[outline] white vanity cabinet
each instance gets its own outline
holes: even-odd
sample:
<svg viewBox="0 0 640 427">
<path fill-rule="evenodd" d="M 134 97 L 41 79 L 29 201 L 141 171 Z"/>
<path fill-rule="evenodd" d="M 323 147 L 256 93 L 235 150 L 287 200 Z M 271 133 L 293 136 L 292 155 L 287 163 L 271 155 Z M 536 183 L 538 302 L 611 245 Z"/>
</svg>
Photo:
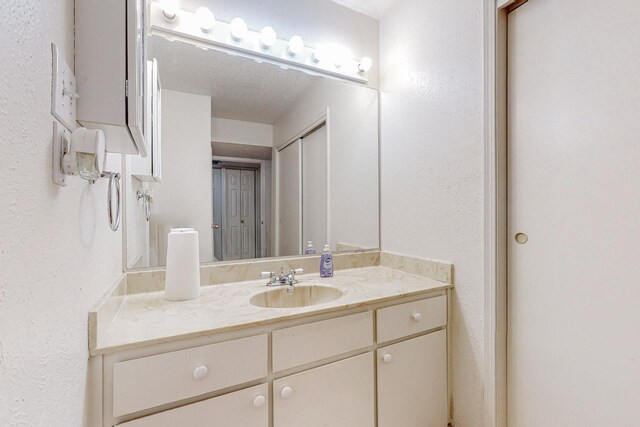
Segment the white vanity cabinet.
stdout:
<svg viewBox="0 0 640 427">
<path fill-rule="evenodd" d="M 437 427 L 446 426 L 448 422 L 447 399 L 447 348 L 446 331 L 443 329 L 380 348 L 377 351 L 378 427 L 401 427 L 406 426 Z M 381 344 L 439 328 L 447 324 L 447 297 L 443 295 L 388 307 L 377 310 L 377 342 Z"/>
<path fill-rule="evenodd" d="M 103 388 L 102 427 L 120 426 L 133 427 L 203 426 L 282 427 L 446 427 L 448 422 L 447 326 L 447 294 L 441 291 L 427 296 L 407 298 L 311 316 L 278 321 L 270 324 L 193 339 L 105 355 L 102 362 Z"/>
<path fill-rule="evenodd" d="M 414 426 L 429 427 L 442 427 L 448 424 L 447 397 L 447 369 L 446 332 L 442 330 L 378 349 L 377 354 L 378 427 L 410 427 Z"/>
<path fill-rule="evenodd" d="M 375 427 L 374 371 L 373 354 L 369 352 L 360 355 L 279 379 L 273 382 L 273 409 L 274 427 Z"/>
<path fill-rule="evenodd" d="M 198 427 L 224 426 L 261 427 L 269 427 L 268 388 L 266 384 L 260 385 L 218 397 L 191 404 L 157 414 L 141 418 L 117 425 L 121 427 L 175 427 L 179 426 Z"/>
</svg>

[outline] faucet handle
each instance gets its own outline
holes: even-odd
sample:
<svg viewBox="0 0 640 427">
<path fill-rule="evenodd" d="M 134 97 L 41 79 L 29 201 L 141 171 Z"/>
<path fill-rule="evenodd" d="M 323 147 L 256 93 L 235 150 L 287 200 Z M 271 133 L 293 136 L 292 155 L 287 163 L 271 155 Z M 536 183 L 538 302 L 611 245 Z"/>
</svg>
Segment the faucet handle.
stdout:
<svg viewBox="0 0 640 427">
<path fill-rule="evenodd" d="M 263 278 L 270 278 L 276 275 L 274 274 L 276 273 L 272 272 L 264 271 L 259 274 L 259 276 Z"/>
</svg>

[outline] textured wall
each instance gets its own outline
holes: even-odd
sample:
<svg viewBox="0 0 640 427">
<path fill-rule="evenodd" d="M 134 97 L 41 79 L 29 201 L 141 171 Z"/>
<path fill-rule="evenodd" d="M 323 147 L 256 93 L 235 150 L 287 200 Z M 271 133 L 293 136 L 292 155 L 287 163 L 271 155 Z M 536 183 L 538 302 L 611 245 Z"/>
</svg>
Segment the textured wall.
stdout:
<svg viewBox="0 0 640 427">
<path fill-rule="evenodd" d="M 105 204 L 107 183 L 103 180 L 93 186 L 77 178 L 69 179 L 69 187 L 61 188 L 51 183 L 51 149 L 52 117 L 50 113 L 51 71 L 51 41 L 55 41 L 69 61 L 73 62 L 73 0 L 3 0 L 0 5 L 0 107 L 0 244 L 0 423 L 3 427 L 18 426 L 80 426 L 83 422 L 87 359 L 87 313 L 93 304 L 121 272 L 121 232 L 114 233 L 108 228 Z"/>
<path fill-rule="evenodd" d="M 455 288 L 452 313 L 454 414 L 456 427 L 478 426 L 482 424 L 483 328 L 483 161 L 482 2 L 478 0 L 451 1 L 431 0 L 400 0 L 382 20 L 380 26 L 381 51 L 382 195 L 382 248 L 387 251 L 452 261 L 455 265 Z"/>
</svg>

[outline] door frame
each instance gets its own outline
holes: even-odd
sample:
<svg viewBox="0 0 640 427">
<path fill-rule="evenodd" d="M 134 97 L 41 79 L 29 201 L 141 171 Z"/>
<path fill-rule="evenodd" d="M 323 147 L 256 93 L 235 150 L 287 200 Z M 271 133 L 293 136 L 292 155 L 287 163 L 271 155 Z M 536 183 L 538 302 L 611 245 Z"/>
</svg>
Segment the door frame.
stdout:
<svg viewBox="0 0 640 427">
<path fill-rule="evenodd" d="M 484 427 L 507 427 L 507 328 L 508 322 L 507 301 L 507 123 L 507 17 L 510 7 L 515 3 L 524 4 L 523 0 L 484 0 L 484 139 L 485 143 L 484 186 L 485 205 L 484 226 L 484 247 L 485 251 L 484 268 L 484 361 Z"/>
</svg>

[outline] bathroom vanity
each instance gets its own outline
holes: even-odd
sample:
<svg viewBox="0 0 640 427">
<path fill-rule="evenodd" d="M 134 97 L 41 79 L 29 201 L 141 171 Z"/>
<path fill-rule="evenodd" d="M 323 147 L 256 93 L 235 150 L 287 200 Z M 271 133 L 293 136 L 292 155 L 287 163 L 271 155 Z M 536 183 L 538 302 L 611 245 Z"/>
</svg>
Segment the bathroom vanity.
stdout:
<svg viewBox="0 0 640 427">
<path fill-rule="evenodd" d="M 129 294 L 121 288 L 101 302 L 93 313 L 91 368 L 99 379 L 95 399 L 100 409 L 102 426 L 159 427 L 182 425 L 195 426 L 289 427 L 340 426 L 446 426 L 448 421 L 447 330 L 449 283 L 379 265 L 338 271 L 333 278 L 321 279 L 317 273 L 301 275 L 293 293 L 288 293 L 286 288 L 270 288 L 261 280 L 205 286 L 199 299 L 181 302 L 165 301 L 162 291 Z"/>
</svg>

